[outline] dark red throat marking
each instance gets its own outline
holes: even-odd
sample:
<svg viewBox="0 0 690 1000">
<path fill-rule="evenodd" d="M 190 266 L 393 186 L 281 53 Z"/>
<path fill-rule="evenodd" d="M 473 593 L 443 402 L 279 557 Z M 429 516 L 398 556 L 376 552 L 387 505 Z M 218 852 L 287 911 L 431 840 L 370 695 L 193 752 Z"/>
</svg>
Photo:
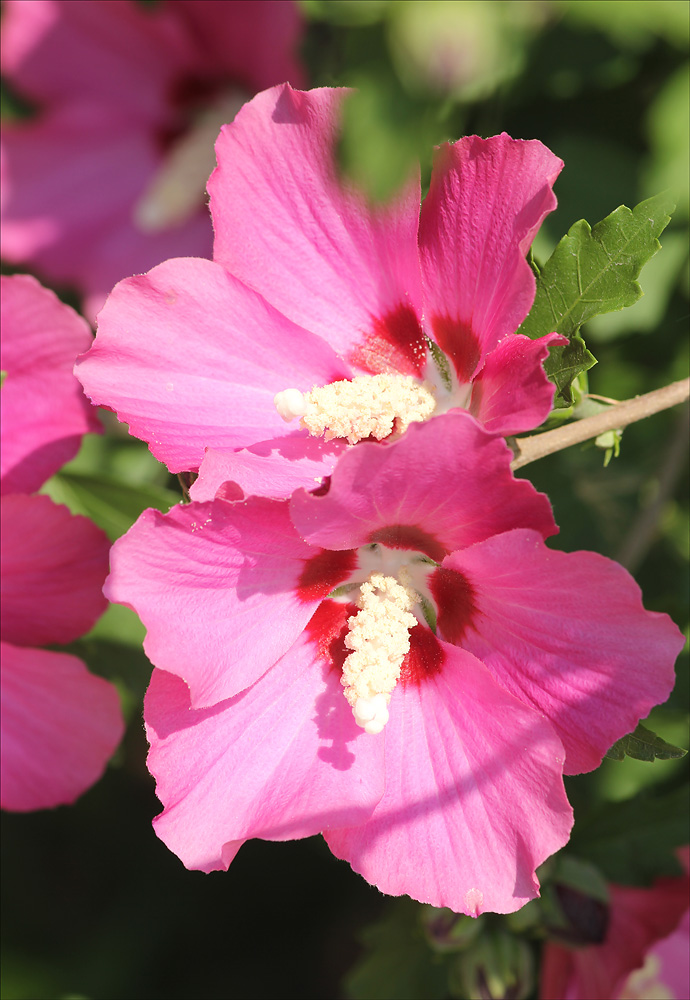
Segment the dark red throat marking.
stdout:
<svg viewBox="0 0 690 1000">
<path fill-rule="evenodd" d="M 420 684 L 427 680 L 442 669 L 445 658 L 442 646 L 430 629 L 420 623 L 410 631 L 410 649 L 402 662 L 400 678 L 402 684 Z"/>
<path fill-rule="evenodd" d="M 472 585 L 463 574 L 455 570 L 440 567 L 429 576 L 428 583 L 438 609 L 437 623 L 439 632 L 444 639 L 459 646 L 476 613 L 475 592 Z"/>
<path fill-rule="evenodd" d="M 297 593 L 299 599 L 303 602 L 315 601 L 325 597 L 351 574 L 357 563 L 356 550 L 321 550 L 305 562 L 298 584 Z"/>
<path fill-rule="evenodd" d="M 394 373 L 419 377 L 423 374 L 426 358 L 426 340 L 415 311 L 409 306 L 402 304 L 382 317 L 373 320 L 371 332 L 366 335 L 363 341 L 355 350 L 349 359 L 354 366 L 371 374 Z"/>
<path fill-rule="evenodd" d="M 447 316 L 432 316 L 431 323 L 437 344 L 451 360 L 455 368 L 459 382 L 464 383 L 469 382 L 481 358 L 481 351 L 478 341 L 469 324 L 454 320 Z"/>
<path fill-rule="evenodd" d="M 345 604 L 331 600 L 325 600 L 319 606 L 305 628 L 310 638 L 317 644 L 320 655 L 327 660 L 331 667 L 341 675 L 345 659 L 351 650 L 345 646 L 344 640 L 348 632 L 348 618 L 358 612 L 357 606 L 352 603 Z"/>
<path fill-rule="evenodd" d="M 436 562 L 441 562 L 448 552 L 439 541 L 432 535 L 415 525 L 391 525 L 376 530 L 369 535 L 368 539 L 370 543 L 379 543 L 391 548 L 422 552 Z"/>
</svg>

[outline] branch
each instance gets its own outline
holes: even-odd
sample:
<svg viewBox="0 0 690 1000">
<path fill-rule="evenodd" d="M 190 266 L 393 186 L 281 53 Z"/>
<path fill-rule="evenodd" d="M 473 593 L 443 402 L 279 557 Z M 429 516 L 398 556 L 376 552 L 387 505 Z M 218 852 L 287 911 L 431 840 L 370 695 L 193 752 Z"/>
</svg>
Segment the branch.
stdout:
<svg viewBox="0 0 690 1000">
<path fill-rule="evenodd" d="M 603 412 L 539 434 L 515 439 L 513 445 L 516 456 L 510 467 L 515 470 L 548 455 L 593 438 L 608 431 L 616 430 L 683 402 L 690 397 L 690 377 L 635 398 L 615 404 Z"/>
</svg>

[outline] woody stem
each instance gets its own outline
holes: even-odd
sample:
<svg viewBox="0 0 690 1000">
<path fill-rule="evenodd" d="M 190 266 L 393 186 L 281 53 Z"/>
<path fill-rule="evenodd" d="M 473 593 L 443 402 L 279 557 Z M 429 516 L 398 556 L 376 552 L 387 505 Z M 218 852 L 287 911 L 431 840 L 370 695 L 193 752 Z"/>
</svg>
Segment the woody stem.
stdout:
<svg viewBox="0 0 690 1000">
<path fill-rule="evenodd" d="M 513 446 L 516 455 L 510 467 L 515 470 L 555 452 L 596 437 L 605 432 L 621 428 L 683 402 L 690 397 L 690 377 L 643 395 L 615 404 L 603 412 L 539 434 L 514 439 Z"/>
</svg>

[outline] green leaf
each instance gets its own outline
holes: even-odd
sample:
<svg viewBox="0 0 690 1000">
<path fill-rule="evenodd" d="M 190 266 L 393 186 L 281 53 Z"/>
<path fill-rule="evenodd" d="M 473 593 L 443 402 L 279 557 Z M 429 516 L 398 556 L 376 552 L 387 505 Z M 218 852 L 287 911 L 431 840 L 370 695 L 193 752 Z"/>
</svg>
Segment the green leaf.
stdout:
<svg viewBox="0 0 690 1000">
<path fill-rule="evenodd" d="M 537 288 L 533 308 L 517 332 L 535 339 L 556 331 L 569 338 L 571 344 L 552 350 L 544 368 L 558 388 L 554 406 L 572 406 L 570 386 L 577 374 L 592 367 L 596 360 L 588 350 L 579 334 L 580 327 L 595 316 L 632 305 L 641 297 L 642 291 L 637 280 L 643 266 L 660 248 L 658 237 L 669 222 L 674 206 L 670 193 L 662 193 L 637 205 L 633 211 L 622 205 L 592 229 L 584 219 L 576 222 L 561 240 L 537 277 Z"/>
<path fill-rule="evenodd" d="M 594 316 L 631 305 L 640 298 L 642 291 L 637 281 L 642 266 L 661 248 L 657 238 L 668 224 L 674 205 L 668 193 L 662 193 L 637 205 L 633 211 L 622 205 L 593 228 L 584 220 L 577 221 L 561 240 L 542 270 L 538 282 L 534 306 L 518 331 L 535 339 L 555 330 L 571 339 L 582 325 Z"/>
<path fill-rule="evenodd" d="M 683 786 L 657 796 L 644 792 L 620 802 L 610 802 L 603 804 L 584 821 L 575 825 L 570 846 L 577 856 L 597 866 L 609 881 L 621 884 L 648 885 L 659 876 L 680 874 L 680 867 L 673 853 L 676 848 L 688 843 L 690 836 L 687 802 L 687 787 Z"/>
<path fill-rule="evenodd" d="M 57 503 L 66 505 L 73 513 L 85 515 L 101 527 L 112 541 L 124 534 L 144 510 L 150 507 L 166 512 L 180 500 L 180 495 L 161 487 L 140 484 L 131 486 L 111 476 L 81 474 L 62 470 L 44 484 L 41 492 L 46 493 Z"/>
<path fill-rule="evenodd" d="M 3 370 L 4 371 L 0 371 L 0 389 L 2 386 L 7 376 L 7 372 Z"/>
<path fill-rule="evenodd" d="M 572 406 L 576 401 L 572 389 L 574 381 L 581 373 L 590 369 L 597 363 L 595 358 L 587 348 L 581 337 L 575 333 L 567 345 L 552 347 L 544 365 L 544 369 L 547 375 L 556 385 L 557 391 L 554 401 L 554 408 L 564 408 Z"/>
<path fill-rule="evenodd" d="M 627 756 L 639 760 L 650 762 L 656 759 L 663 760 L 677 759 L 685 756 L 688 752 L 663 740 L 639 722 L 634 732 L 625 736 L 614 743 L 605 756 L 611 759 L 621 761 Z"/>
<path fill-rule="evenodd" d="M 362 934 L 365 953 L 348 975 L 345 982 L 346 995 L 357 1000 L 441 1000 L 447 996 L 447 968 L 442 958 L 432 952 L 422 930 L 420 920 L 421 907 L 409 899 L 402 899 L 390 905 L 383 918 L 376 924 L 365 929 Z"/>
</svg>

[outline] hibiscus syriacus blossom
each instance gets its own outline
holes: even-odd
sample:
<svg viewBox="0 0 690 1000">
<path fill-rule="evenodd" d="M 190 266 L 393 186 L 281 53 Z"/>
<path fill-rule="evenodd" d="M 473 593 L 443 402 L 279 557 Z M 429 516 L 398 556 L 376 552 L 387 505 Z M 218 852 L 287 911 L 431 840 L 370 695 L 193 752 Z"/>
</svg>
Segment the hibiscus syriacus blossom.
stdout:
<svg viewBox="0 0 690 1000">
<path fill-rule="evenodd" d="M 54 293 L 44 288 L 30 275 L 16 275 L 0 278 L 0 314 L 3 334 L 0 344 L 0 366 L 7 376 L 3 383 L 1 399 L 3 420 L 1 428 L 0 479 L 2 492 L 34 492 L 64 464 L 75 456 L 85 433 L 100 431 L 95 409 L 90 406 L 73 374 L 74 358 L 91 344 L 92 336 L 88 324 L 71 309 L 60 303 Z"/>
<path fill-rule="evenodd" d="M 92 339 L 87 323 L 31 277 L 19 275 L 0 279 L 2 298 L 2 368 L 5 375 L 0 398 L 2 413 L 2 497 L 0 501 L 2 592 L 2 718 L 1 807 L 23 811 L 70 803 L 98 779 L 123 734 L 118 695 L 110 683 L 91 675 L 77 657 L 34 647 L 69 643 L 88 630 L 107 607 L 101 589 L 108 569 L 108 538 L 86 518 L 72 515 L 45 496 L 28 495 L 75 453 L 84 432 L 99 426 L 71 371 L 76 356 Z"/>
<path fill-rule="evenodd" d="M 546 213 L 556 206 L 552 185 L 563 163 L 538 141 L 468 137 L 438 149 L 429 191 L 420 209 L 420 180 L 413 180 L 391 206 L 375 208 L 336 177 L 335 150 L 344 91 L 327 89 L 300 92 L 283 85 L 258 95 L 223 129 L 216 145 L 218 167 L 208 182 L 215 233 L 214 260 L 176 259 L 117 285 L 100 316 L 96 344 L 78 366 L 78 375 L 92 400 L 111 407 L 172 471 L 201 470 L 191 497 L 211 500 L 223 483 L 231 481 L 245 493 L 285 498 L 298 486 L 311 487 L 329 473 L 344 445 L 372 436 L 381 439 L 450 409 L 466 408 L 493 434 L 512 434 L 538 426 L 550 412 L 554 391 L 541 368 L 550 344 L 564 342 L 556 333 L 536 341 L 515 333 L 533 303 L 536 281 L 524 257 Z"/>
<path fill-rule="evenodd" d="M 687 874 L 677 878 L 658 878 L 650 888 L 610 885 L 609 918 L 603 942 L 576 949 L 550 942 L 545 947 L 542 962 L 540 996 L 543 1000 L 559 997 L 570 1000 L 685 1000 L 690 994 L 690 905 L 688 897 L 690 882 Z M 688 852 L 685 848 L 683 855 L 687 872 Z"/>
<path fill-rule="evenodd" d="M 174 254 L 211 255 L 212 233 L 205 202 L 206 181 L 215 164 L 212 146 L 221 124 L 230 121 L 242 103 L 256 91 L 288 79 L 299 85 L 303 75 L 293 55 L 301 28 L 298 7 L 289 0 L 164 0 L 149 9 L 134 0 L 7 0 L 3 5 L 2 69 L 18 92 L 38 104 L 37 118 L 5 127 L 3 146 L 2 215 L 3 256 L 15 263 L 29 264 L 51 280 L 73 283 L 86 294 L 86 311 L 92 318 L 117 280 L 146 269 Z"/>
<path fill-rule="evenodd" d="M 510 450 L 463 412 L 412 426 L 389 447 L 366 441 L 341 456 L 325 495 L 298 491 L 289 502 L 256 497 L 234 503 L 222 500 L 179 506 L 165 515 L 150 509 L 114 547 L 107 595 L 136 609 L 147 629 L 145 650 L 156 667 L 145 703 L 150 765 L 164 809 L 155 822 L 157 833 L 188 867 L 208 871 L 227 867 L 244 840 L 253 837 L 282 841 L 323 831 L 331 850 L 381 889 L 471 914 L 514 911 L 538 893 L 535 867 L 567 841 L 572 818 L 561 774 L 596 767 L 608 746 L 669 693 L 682 636 L 667 616 L 644 611 L 636 584 L 621 567 L 593 553 L 564 554 L 547 549 L 543 539 L 556 531 L 547 498 L 509 473 Z"/>
</svg>

